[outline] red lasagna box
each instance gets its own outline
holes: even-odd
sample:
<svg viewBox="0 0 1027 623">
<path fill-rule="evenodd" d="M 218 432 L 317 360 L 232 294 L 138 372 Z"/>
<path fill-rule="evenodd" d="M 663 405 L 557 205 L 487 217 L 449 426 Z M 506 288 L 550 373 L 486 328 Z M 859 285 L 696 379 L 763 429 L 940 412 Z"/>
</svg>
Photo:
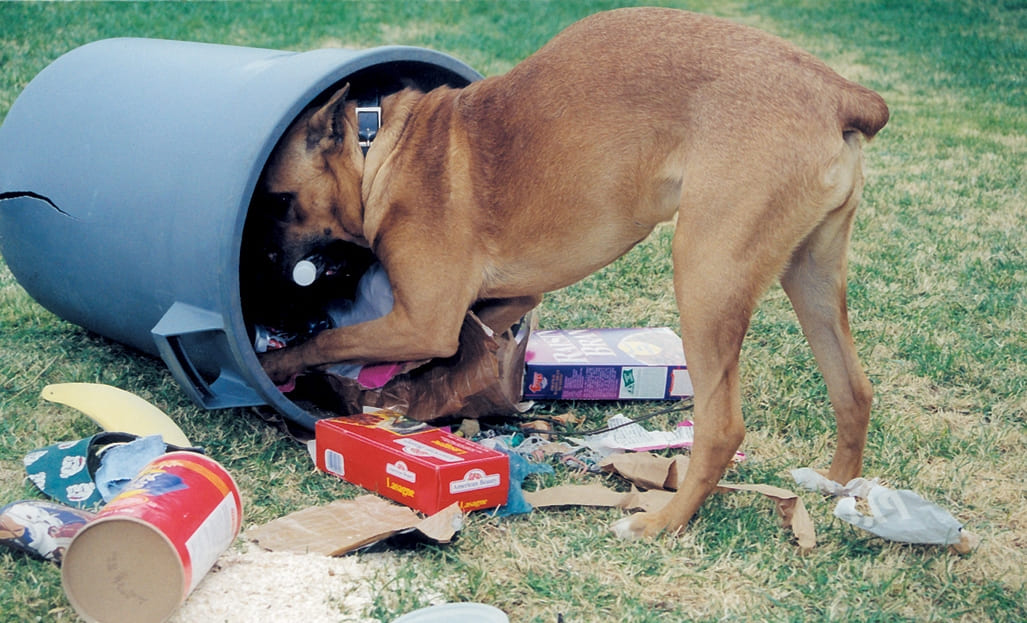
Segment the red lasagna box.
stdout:
<svg viewBox="0 0 1027 623">
<path fill-rule="evenodd" d="M 506 503 L 509 486 L 509 460 L 506 455 L 422 422 L 411 421 L 391 411 L 379 411 L 372 413 L 319 420 L 315 426 L 316 464 L 319 469 L 427 514 L 433 514 L 457 501 L 463 511 L 470 511 L 498 506 Z"/>
</svg>

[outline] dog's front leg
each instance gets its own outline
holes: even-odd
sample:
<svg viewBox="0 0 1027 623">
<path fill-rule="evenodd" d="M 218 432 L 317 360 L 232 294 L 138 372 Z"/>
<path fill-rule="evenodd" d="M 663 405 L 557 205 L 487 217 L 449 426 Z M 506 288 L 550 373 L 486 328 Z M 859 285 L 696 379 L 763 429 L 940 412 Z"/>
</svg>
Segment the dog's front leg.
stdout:
<svg viewBox="0 0 1027 623">
<path fill-rule="evenodd" d="M 261 365 L 274 383 L 283 385 L 296 375 L 323 365 L 341 362 L 360 362 L 364 363 L 416 361 L 450 356 L 456 353 L 460 328 L 467 306 L 464 302 L 464 310 L 456 314 L 440 314 L 429 322 L 419 315 L 412 317 L 402 308 L 395 308 L 386 316 L 370 321 L 320 332 L 308 341 L 298 345 L 262 354 L 260 358 Z"/>
<path fill-rule="evenodd" d="M 402 259 L 385 266 L 393 289 L 393 308 L 387 315 L 370 321 L 323 331 L 301 344 L 263 354 L 260 359 L 262 367 L 275 384 L 284 384 L 296 375 L 323 365 L 341 362 L 358 362 L 362 363 L 414 361 L 452 356 L 458 348 L 460 329 L 467 311 L 475 299 L 480 281 L 466 257 L 454 262 L 445 262 L 422 250 L 408 248 Z"/>
</svg>

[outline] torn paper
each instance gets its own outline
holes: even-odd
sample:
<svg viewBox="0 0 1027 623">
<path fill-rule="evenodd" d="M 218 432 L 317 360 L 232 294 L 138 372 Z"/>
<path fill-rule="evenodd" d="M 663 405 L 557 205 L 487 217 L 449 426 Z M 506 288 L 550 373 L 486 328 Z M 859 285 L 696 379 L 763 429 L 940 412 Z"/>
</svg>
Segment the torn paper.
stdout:
<svg viewBox="0 0 1027 623">
<path fill-rule="evenodd" d="M 694 439 L 692 422 L 684 421 L 677 425 L 673 431 L 650 431 L 622 414 L 615 414 L 607 422 L 608 431 L 596 435 L 590 440 L 608 448 L 617 450 L 646 451 L 670 448 L 690 447 Z"/>
<path fill-rule="evenodd" d="M 778 513 L 782 520 L 782 525 L 786 528 L 790 528 L 795 536 L 800 551 L 807 551 L 816 546 L 816 536 L 813 522 L 802 500 L 792 491 L 770 485 L 760 484 L 736 484 L 720 483 L 717 488 L 729 490 L 757 492 L 772 499 L 776 504 Z"/>
<path fill-rule="evenodd" d="M 533 506 L 539 508 L 566 506 L 585 506 L 650 511 L 657 510 L 666 504 L 674 496 L 672 492 L 657 490 L 641 492 L 635 489 L 629 492 L 618 492 L 599 485 L 562 485 L 531 492 L 524 492 L 524 498 Z"/>
<path fill-rule="evenodd" d="M 687 420 L 681 422 L 671 431 L 649 431 L 638 423 L 622 414 L 615 414 L 607 420 L 607 430 L 589 435 L 585 441 L 576 440 L 606 454 L 619 451 L 641 452 L 666 449 L 690 448 L 694 440 L 694 424 Z M 737 451 L 733 460 L 740 462 L 746 458 L 744 453 Z"/>
<path fill-rule="evenodd" d="M 830 494 L 841 498 L 835 508 L 834 515 L 842 520 L 888 540 L 907 543 L 949 545 L 961 553 L 966 553 L 976 545 L 976 537 L 963 530 L 963 526 L 949 513 L 940 507 L 927 501 L 911 490 L 894 490 L 880 484 L 877 480 L 855 479 L 844 485 L 832 481 L 812 469 L 802 468 L 791 471 L 794 480 L 805 488 Z M 869 508 L 868 515 L 857 509 L 857 498 L 865 499 Z"/>
<path fill-rule="evenodd" d="M 613 454 L 598 463 L 602 470 L 619 475 L 631 482 L 644 489 L 662 489 L 672 491 L 676 490 L 687 469 L 689 461 L 688 457 L 681 455 L 670 457 L 664 457 L 647 453 Z"/>
<path fill-rule="evenodd" d="M 683 456 L 663 457 L 647 453 L 613 455 L 600 463 L 604 470 L 621 476 L 648 491 L 615 492 L 599 485 L 581 486 L 561 486 L 524 493 L 525 500 L 534 507 L 579 506 L 613 507 L 631 510 L 655 511 L 667 504 L 683 478 L 688 465 L 688 458 Z M 801 551 L 806 551 L 816 546 L 816 536 L 813 522 L 801 499 L 792 491 L 764 484 L 739 484 L 719 483 L 718 490 L 748 491 L 759 493 L 774 501 L 783 526 L 792 530 Z"/>
<path fill-rule="evenodd" d="M 439 543 L 449 543 L 456 531 L 462 528 L 463 516 L 458 504 L 454 504 L 425 519 L 409 508 L 395 504 L 373 495 L 366 495 L 350 500 L 337 500 L 326 505 L 303 509 L 247 531 L 245 536 L 267 550 L 303 553 L 318 553 L 330 556 L 338 556 L 385 539 L 393 535 L 414 530 Z"/>
</svg>

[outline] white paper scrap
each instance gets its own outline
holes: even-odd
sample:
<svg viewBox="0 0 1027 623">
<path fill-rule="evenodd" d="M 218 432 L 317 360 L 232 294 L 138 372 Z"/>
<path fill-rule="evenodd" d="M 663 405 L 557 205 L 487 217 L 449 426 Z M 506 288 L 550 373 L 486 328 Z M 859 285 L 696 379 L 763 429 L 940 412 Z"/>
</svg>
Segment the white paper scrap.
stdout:
<svg viewBox="0 0 1027 623">
<path fill-rule="evenodd" d="M 678 448 L 691 446 L 694 438 L 691 422 L 682 422 L 672 431 L 649 431 L 622 414 L 617 414 L 608 419 L 607 428 L 619 427 L 596 436 L 594 442 L 601 446 L 615 450 L 648 451 L 669 448 Z"/>
<path fill-rule="evenodd" d="M 834 511 L 835 516 L 849 523 L 888 540 L 909 543 L 951 545 L 960 544 L 962 525 L 952 515 L 940 507 L 927 501 L 911 490 L 894 490 L 880 484 L 877 479 L 869 480 L 857 478 L 844 485 L 831 481 L 808 467 L 790 472 L 797 483 L 807 489 L 831 494 L 841 498 Z M 870 513 L 865 515 L 856 508 L 857 498 L 866 498 Z"/>
</svg>

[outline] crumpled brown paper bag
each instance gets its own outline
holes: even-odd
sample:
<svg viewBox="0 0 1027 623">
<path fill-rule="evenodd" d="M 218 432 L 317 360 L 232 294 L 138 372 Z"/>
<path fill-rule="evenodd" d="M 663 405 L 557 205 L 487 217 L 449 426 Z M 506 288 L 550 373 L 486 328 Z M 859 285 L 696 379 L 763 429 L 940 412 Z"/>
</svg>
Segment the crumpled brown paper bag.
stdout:
<svg viewBox="0 0 1027 623">
<path fill-rule="evenodd" d="M 445 418 L 475 418 L 495 414 L 509 414 L 526 410 L 528 404 L 521 401 L 525 352 L 530 332 L 537 324 L 534 314 L 529 313 L 520 324 L 498 335 L 481 322 L 474 313 L 468 311 L 459 335 L 459 349 L 453 357 L 433 360 L 395 377 L 380 389 L 366 389 L 353 379 L 329 373 L 308 375 L 298 380 L 297 389 L 289 398 L 295 401 L 310 401 L 320 410 L 343 415 L 361 412 L 364 407 L 385 408 L 401 413 L 414 420 L 429 421 Z"/>
</svg>

